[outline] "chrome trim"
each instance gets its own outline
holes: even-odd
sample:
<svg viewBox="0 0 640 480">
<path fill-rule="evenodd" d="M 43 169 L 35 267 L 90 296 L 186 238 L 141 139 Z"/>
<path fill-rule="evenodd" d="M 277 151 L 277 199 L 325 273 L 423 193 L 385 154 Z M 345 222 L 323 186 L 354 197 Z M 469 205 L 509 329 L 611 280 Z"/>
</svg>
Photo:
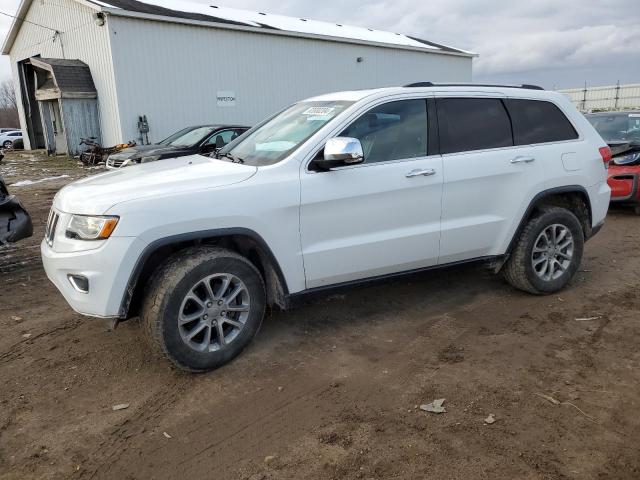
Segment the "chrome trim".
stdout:
<svg viewBox="0 0 640 480">
<path fill-rule="evenodd" d="M 80 293 L 87 294 L 89 293 L 89 290 L 84 290 L 80 288 L 77 284 L 75 279 L 76 275 L 72 274 L 68 274 L 67 277 L 72 286 L 76 291 Z M 87 280 L 87 285 L 88 283 L 88 278 Z"/>
<path fill-rule="evenodd" d="M 405 178 L 410 178 L 420 176 L 431 176 L 435 174 L 436 173 L 435 169 L 415 169 L 405 174 Z"/>
<path fill-rule="evenodd" d="M 51 247 L 53 243 L 59 218 L 59 214 L 52 208 L 51 208 L 45 229 L 45 240 L 47 244 Z"/>
<path fill-rule="evenodd" d="M 510 163 L 514 164 L 523 163 L 530 163 L 536 160 L 535 159 L 534 157 L 524 156 L 517 156 L 510 160 Z"/>
</svg>

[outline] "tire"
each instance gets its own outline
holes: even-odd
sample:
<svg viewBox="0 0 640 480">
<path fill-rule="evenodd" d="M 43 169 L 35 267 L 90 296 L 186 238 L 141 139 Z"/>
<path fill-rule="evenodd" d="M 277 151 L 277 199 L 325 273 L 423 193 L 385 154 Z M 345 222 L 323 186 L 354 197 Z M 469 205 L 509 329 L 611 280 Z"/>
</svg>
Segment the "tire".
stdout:
<svg viewBox="0 0 640 480">
<path fill-rule="evenodd" d="M 565 287 L 572 278 L 580 266 L 584 248 L 584 233 L 579 220 L 571 211 L 560 207 L 546 207 L 540 214 L 528 220 L 518 239 L 516 244 L 503 270 L 504 277 L 513 287 L 533 294 L 542 295 L 554 293 Z M 559 253 L 552 247 L 553 242 L 545 243 L 545 238 L 552 238 L 554 230 L 557 240 L 557 246 L 561 247 L 571 241 L 571 247 L 559 248 Z M 549 258 L 557 259 L 549 261 Z"/>
<path fill-rule="evenodd" d="M 636 215 L 640 215 L 640 205 L 636 205 L 634 209 Z"/>
<path fill-rule="evenodd" d="M 142 305 L 141 320 L 146 335 L 153 349 L 167 358 L 181 369 L 192 372 L 203 372 L 215 369 L 231 361 L 249 344 L 260 328 L 264 315 L 266 299 L 264 283 L 258 270 L 247 259 L 232 251 L 215 247 L 194 247 L 178 252 L 157 269 L 151 280 Z M 225 281 L 230 282 L 225 290 Z M 238 290 L 237 297 L 231 297 Z"/>
<path fill-rule="evenodd" d="M 12 141 L 8 140 L 3 143 L 3 148 L 6 149 L 10 149 L 14 146 L 13 145 Z"/>
</svg>

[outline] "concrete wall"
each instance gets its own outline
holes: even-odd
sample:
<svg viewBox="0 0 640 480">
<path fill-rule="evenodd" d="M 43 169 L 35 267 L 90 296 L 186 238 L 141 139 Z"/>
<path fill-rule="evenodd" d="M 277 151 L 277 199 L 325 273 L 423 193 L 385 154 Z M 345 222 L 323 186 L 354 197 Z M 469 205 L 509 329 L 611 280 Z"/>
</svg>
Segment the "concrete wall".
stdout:
<svg viewBox="0 0 640 480">
<path fill-rule="evenodd" d="M 229 123 L 253 125 L 268 115 L 300 99 L 333 91 L 399 85 L 417 81 L 471 81 L 472 58 L 342 43 L 330 41 L 246 32 L 164 22 L 109 16 L 108 21 L 118 97 L 123 142 L 137 137 L 136 123 L 139 115 L 146 114 L 150 125 L 150 141 L 158 141 L 184 126 L 202 123 Z M 232 92 L 236 95 L 235 107 L 218 107 L 217 92 Z"/>
<path fill-rule="evenodd" d="M 18 78 L 17 61 L 38 55 L 47 58 L 79 59 L 89 65 L 98 94 L 98 105 L 101 121 L 103 138 L 106 144 L 112 144 L 119 140 L 121 135 L 109 41 L 109 32 L 107 26 L 99 27 L 94 23 L 93 16 L 95 10 L 71 0 L 35 0 L 31 6 L 25 19 L 63 32 L 54 42 L 54 32 L 29 23 L 23 23 L 10 52 L 11 67 L 17 94 L 21 127 L 26 131 Z M 25 148 L 30 148 L 28 141 L 25 137 Z"/>
</svg>

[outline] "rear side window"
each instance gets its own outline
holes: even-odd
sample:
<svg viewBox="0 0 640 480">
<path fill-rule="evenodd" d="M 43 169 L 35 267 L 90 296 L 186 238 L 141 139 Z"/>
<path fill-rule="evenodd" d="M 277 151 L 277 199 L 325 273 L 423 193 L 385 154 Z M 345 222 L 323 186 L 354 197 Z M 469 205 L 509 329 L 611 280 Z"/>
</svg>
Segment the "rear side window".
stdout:
<svg viewBox="0 0 640 480">
<path fill-rule="evenodd" d="M 577 132 L 561 110 L 554 104 L 546 101 L 513 99 L 507 99 L 505 103 L 512 120 L 515 145 L 524 145 L 571 140 L 578 138 Z"/>
<path fill-rule="evenodd" d="M 513 146 L 513 140 L 510 120 L 504 105 L 500 99 L 483 98 L 439 98 L 437 102 L 437 107 L 440 138 L 440 148 L 442 154 Z"/>
</svg>

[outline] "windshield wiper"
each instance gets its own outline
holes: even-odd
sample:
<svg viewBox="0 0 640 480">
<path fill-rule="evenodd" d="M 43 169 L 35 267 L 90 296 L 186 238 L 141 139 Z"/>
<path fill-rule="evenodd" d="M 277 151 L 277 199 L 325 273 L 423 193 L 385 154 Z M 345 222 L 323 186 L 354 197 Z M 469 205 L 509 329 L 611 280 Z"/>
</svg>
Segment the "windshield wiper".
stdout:
<svg viewBox="0 0 640 480">
<path fill-rule="evenodd" d="M 226 158 L 232 162 L 234 163 L 238 163 L 243 164 L 244 160 L 238 157 L 234 156 L 229 153 L 222 153 L 216 152 L 215 157 L 216 159 Z"/>
</svg>

